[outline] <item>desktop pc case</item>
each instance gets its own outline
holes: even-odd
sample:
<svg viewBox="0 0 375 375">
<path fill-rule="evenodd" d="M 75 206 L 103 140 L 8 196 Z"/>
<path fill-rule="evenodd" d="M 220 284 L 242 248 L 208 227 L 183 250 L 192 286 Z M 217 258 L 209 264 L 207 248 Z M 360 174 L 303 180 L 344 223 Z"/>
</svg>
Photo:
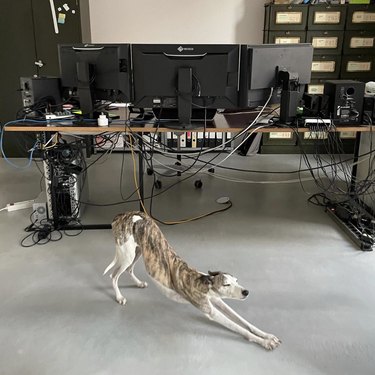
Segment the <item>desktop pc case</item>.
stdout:
<svg viewBox="0 0 375 375">
<path fill-rule="evenodd" d="M 349 124 L 357 125 L 362 123 L 363 100 L 365 89 L 365 84 L 362 82 L 351 80 L 331 80 L 324 83 L 324 95 L 328 95 L 329 99 L 328 109 L 334 124 L 342 125 Z"/>
<path fill-rule="evenodd" d="M 47 161 L 43 162 L 46 187 L 48 218 L 63 222 L 80 219 L 84 209 L 84 205 L 79 202 L 88 200 L 89 191 L 87 177 L 87 173 L 66 173 L 63 167 L 59 166 L 53 165 Z"/>
</svg>

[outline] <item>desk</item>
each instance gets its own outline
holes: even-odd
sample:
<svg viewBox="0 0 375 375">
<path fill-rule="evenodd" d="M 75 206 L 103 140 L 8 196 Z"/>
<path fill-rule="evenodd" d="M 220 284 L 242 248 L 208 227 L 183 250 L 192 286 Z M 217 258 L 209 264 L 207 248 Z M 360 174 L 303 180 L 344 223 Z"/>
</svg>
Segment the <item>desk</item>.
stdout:
<svg viewBox="0 0 375 375">
<path fill-rule="evenodd" d="M 225 115 L 217 115 L 213 122 L 207 122 L 207 126 L 205 129 L 201 128 L 185 130 L 175 130 L 162 126 L 156 127 L 152 124 L 143 126 L 133 125 L 130 127 L 127 125 L 115 124 L 107 127 L 89 126 L 46 126 L 24 125 L 17 125 L 7 126 L 5 130 L 15 132 L 30 132 L 51 133 L 60 132 L 66 134 L 95 135 L 106 133 L 121 133 L 126 132 L 141 133 L 149 133 L 158 132 L 162 133 L 174 131 L 175 132 L 200 132 L 204 130 L 207 132 L 225 132 L 238 133 L 244 130 L 247 124 L 251 122 L 246 114 L 229 114 Z M 355 150 L 354 161 L 358 161 L 361 134 L 371 131 L 370 126 L 339 126 L 331 130 L 335 132 L 346 131 L 356 132 L 357 136 L 357 144 Z M 267 133 L 274 132 L 310 132 L 311 128 L 299 128 L 270 126 L 265 128 L 256 129 L 255 132 Z M 143 186 L 143 159 L 142 152 L 139 152 L 139 159 L 138 178 L 142 201 L 144 199 Z M 84 229 L 91 229 L 110 228 L 108 224 L 102 225 L 88 226 Z M 354 183 L 356 174 L 356 165 L 353 169 L 352 183 Z M 140 144 L 141 150 L 144 145 Z M 253 130 L 255 127 L 249 130 Z"/>
</svg>

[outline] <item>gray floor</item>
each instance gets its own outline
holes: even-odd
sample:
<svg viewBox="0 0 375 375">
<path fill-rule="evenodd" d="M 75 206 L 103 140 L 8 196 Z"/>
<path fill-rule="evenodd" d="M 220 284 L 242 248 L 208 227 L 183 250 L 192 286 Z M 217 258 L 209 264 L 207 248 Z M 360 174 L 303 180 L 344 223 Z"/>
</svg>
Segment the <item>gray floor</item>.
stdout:
<svg viewBox="0 0 375 375">
<path fill-rule="evenodd" d="M 0 257 L 0 332 L 1 342 L 0 352 L 1 374 L 218 374 L 373 374 L 375 367 L 375 276 L 375 258 L 373 253 L 361 253 L 320 208 L 307 203 L 307 195 L 298 184 L 242 184 L 224 181 L 203 175 L 203 190 L 195 190 L 191 179 L 154 200 L 154 214 L 160 218 L 172 219 L 189 217 L 218 208 L 215 198 L 225 195 L 231 196 L 233 207 L 228 211 L 196 222 L 175 226 L 163 226 L 162 230 L 180 255 L 199 270 L 224 270 L 236 275 L 241 283 L 252 291 L 247 301 L 229 303 L 243 316 L 257 326 L 280 337 L 283 343 L 276 351 L 268 352 L 207 320 L 193 307 L 173 303 L 160 294 L 152 284 L 145 290 L 134 289 L 128 276 L 123 276 L 120 283 L 129 303 L 124 307 L 115 303 L 109 278 L 101 276 L 104 269 L 112 259 L 114 251 L 110 230 L 86 231 L 75 238 L 65 236 L 58 242 L 26 248 L 20 246 L 31 210 L 0 213 L 1 242 Z M 1 195 L 0 207 L 11 201 L 29 200 L 39 195 L 39 172 L 34 167 L 26 171 L 13 170 L 0 160 Z M 92 202 L 112 202 L 119 199 L 119 173 L 121 156 L 115 154 L 103 164 L 96 164 L 89 175 Z M 272 170 L 291 170 L 299 166 L 298 156 L 261 155 L 247 158 L 234 157 L 232 165 Z M 84 223 L 108 223 L 116 213 L 139 207 L 134 204 L 102 208 L 87 207 Z M 256 180 L 281 178 L 277 176 L 242 175 L 225 172 L 226 176 Z M 132 190 L 131 176 L 127 174 L 124 180 L 126 193 Z M 143 265 L 140 261 L 136 268 L 141 279 L 147 279 Z M 317 191 L 312 183 L 304 183 L 305 191 Z M 130 169 L 130 160 L 126 157 L 126 166 Z M 163 187 L 171 183 L 163 178 Z M 145 176 L 148 186 L 152 179 Z"/>
</svg>

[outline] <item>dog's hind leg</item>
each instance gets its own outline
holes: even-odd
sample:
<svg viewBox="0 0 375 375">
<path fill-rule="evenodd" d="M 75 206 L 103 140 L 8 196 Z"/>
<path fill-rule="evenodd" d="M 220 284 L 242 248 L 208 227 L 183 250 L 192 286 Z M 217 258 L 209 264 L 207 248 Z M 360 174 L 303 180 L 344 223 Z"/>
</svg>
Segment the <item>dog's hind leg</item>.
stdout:
<svg viewBox="0 0 375 375">
<path fill-rule="evenodd" d="M 139 247 L 137 247 L 135 257 L 132 263 L 127 269 L 132 279 L 139 288 L 145 288 L 148 286 L 147 282 L 139 280 L 134 273 L 134 268 L 135 264 L 138 260 L 142 254 L 142 253 Z"/>
<path fill-rule="evenodd" d="M 115 265 L 116 269 L 112 274 L 112 282 L 116 297 L 117 302 L 120 304 L 125 305 L 126 299 L 121 293 L 118 286 L 118 282 L 119 278 L 123 272 L 131 266 L 136 256 L 136 251 L 137 245 L 134 240 L 134 236 L 130 236 L 125 243 L 116 245 L 117 262 Z"/>
<path fill-rule="evenodd" d="M 264 332 L 253 325 L 247 321 L 232 309 L 224 302 L 220 299 L 216 299 L 211 302 L 222 311 L 228 318 L 241 325 L 245 327 L 251 332 L 256 335 L 262 338 L 267 340 L 271 340 L 278 345 L 282 342 L 277 337 L 271 334 Z"/>
</svg>

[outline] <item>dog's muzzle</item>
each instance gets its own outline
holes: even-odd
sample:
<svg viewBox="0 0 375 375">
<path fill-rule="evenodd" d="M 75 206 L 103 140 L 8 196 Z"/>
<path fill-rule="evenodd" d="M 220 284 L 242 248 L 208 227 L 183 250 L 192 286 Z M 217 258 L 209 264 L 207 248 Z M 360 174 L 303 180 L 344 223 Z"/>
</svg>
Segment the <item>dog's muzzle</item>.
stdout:
<svg viewBox="0 0 375 375">
<path fill-rule="evenodd" d="M 242 290 L 242 295 L 245 299 L 249 294 L 249 291 L 247 290 Z"/>
</svg>

